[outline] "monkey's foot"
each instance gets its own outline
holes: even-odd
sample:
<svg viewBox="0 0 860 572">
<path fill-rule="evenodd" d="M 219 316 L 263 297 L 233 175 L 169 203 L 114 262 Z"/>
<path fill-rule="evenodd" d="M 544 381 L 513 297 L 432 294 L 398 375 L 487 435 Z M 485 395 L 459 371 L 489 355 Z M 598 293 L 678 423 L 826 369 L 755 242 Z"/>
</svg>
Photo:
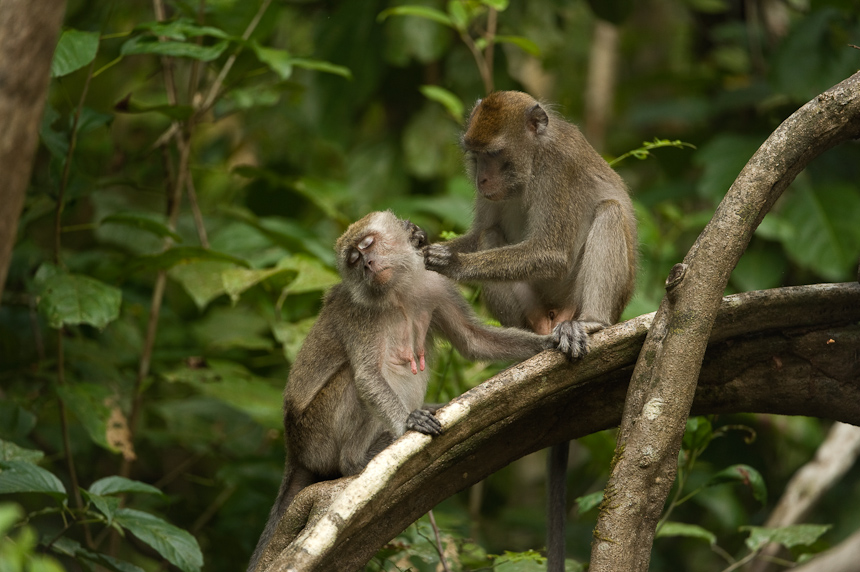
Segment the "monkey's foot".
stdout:
<svg viewBox="0 0 860 572">
<path fill-rule="evenodd" d="M 570 359 L 577 359 L 586 355 L 588 351 L 588 331 L 582 322 L 574 321 L 564 321 L 555 326 L 550 338 L 553 347 L 566 355 Z"/>
<path fill-rule="evenodd" d="M 424 409 L 416 409 L 409 414 L 406 421 L 406 429 L 413 430 L 427 435 L 436 436 L 442 434 L 442 427 L 440 421 L 431 412 Z"/>
</svg>

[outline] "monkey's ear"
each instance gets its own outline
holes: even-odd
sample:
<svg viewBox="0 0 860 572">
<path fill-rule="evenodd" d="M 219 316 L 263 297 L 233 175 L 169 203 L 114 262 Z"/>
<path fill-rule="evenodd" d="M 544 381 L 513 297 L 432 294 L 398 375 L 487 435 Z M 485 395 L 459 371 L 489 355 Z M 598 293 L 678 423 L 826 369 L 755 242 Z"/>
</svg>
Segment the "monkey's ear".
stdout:
<svg viewBox="0 0 860 572">
<path fill-rule="evenodd" d="M 544 109 L 539 104 L 535 104 L 528 112 L 527 117 L 527 126 L 534 134 L 539 135 L 544 133 L 548 124 L 548 116 Z"/>
</svg>

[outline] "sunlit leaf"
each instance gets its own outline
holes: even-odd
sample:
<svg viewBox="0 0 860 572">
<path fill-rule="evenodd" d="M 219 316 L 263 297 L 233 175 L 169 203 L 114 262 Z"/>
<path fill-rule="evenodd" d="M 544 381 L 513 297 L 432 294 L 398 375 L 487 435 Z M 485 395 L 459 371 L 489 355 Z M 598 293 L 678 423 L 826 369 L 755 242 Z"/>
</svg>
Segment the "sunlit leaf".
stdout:
<svg viewBox="0 0 860 572">
<path fill-rule="evenodd" d="M 101 496 L 121 493 L 141 493 L 154 494 L 163 496 L 162 491 L 151 485 L 119 476 L 110 476 L 98 480 L 90 485 L 88 491 Z"/>
<path fill-rule="evenodd" d="M 449 91 L 438 86 L 428 85 L 424 85 L 419 88 L 422 94 L 429 99 L 443 105 L 450 115 L 459 123 L 463 121 L 464 107 L 463 102 L 456 95 Z"/>
<path fill-rule="evenodd" d="M 515 45 L 529 54 L 538 57 L 541 55 L 540 49 L 537 44 L 527 38 L 519 36 L 498 35 L 493 39 L 497 43 L 509 43 Z"/>
<path fill-rule="evenodd" d="M 341 76 L 348 79 L 352 79 L 353 75 L 350 69 L 344 66 L 334 64 L 326 61 L 304 58 L 294 58 L 290 61 L 293 66 L 314 71 L 319 71 Z"/>
<path fill-rule="evenodd" d="M 210 46 L 204 46 L 189 42 L 169 41 L 161 41 L 153 37 L 138 36 L 129 40 L 122 45 L 120 52 L 123 55 L 153 54 L 154 55 L 190 58 L 208 62 L 218 58 L 228 46 L 228 41 L 222 41 Z"/>
<path fill-rule="evenodd" d="M 716 543 L 716 537 L 713 533 L 702 527 L 696 525 L 677 522 L 667 521 L 663 525 L 656 533 L 656 538 L 669 537 L 683 537 L 698 538 L 704 540 L 712 545 Z"/>
<path fill-rule="evenodd" d="M 758 550 L 769 543 L 774 542 L 789 548 L 796 546 L 806 546 L 814 543 L 833 526 L 829 524 L 822 525 L 812 524 L 799 524 L 776 528 L 768 528 L 752 526 L 742 526 L 739 530 L 751 532 L 745 543 L 752 551 Z"/>
<path fill-rule="evenodd" d="M 316 317 L 312 317 L 296 322 L 278 322 L 272 325 L 272 332 L 278 342 L 282 344 L 285 358 L 291 363 L 295 361 L 297 354 L 305 340 L 311 328 L 316 321 Z"/>
<path fill-rule="evenodd" d="M 99 33 L 70 29 L 63 32 L 56 47 L 51 65 L 51 77 L 61 77 L 79 69 L 89 64 L 95 59 L 99 44 Z"/>
<path fill-rule="evenodd" d="M 112 424 L 115 409 L 119 409 L 113 402 L 113 393 L 106 386 L 93 383 L 77 383 L 56 387 L 57 391 L 64 404 L 73 412 L 78 420 L 83 426 L 94 443 L 114 453 L 122 452 L 124 448 L 131 446 L 122 439 L 109 438 L 109 433 L 113 429 Z M 124 418 L 120 412 L 123 423 Z"/>
<path fill-rule="evenodd" d="M 509 4 L 509 0 L 481 0 L 481 3 L 487 6 L 495 9 L 498 11 L 502 11 L 506 10 Z"/>
<path fill-rule="evenodd" d="M 121 508 L 115 512 L 115 522 L 132 533 L 139 539 L 154 549 L 166 559 L 184 572 L 198 572 L 203 564 L 203 557 L 196 539 L 189 533 L 153 515 L 140 511 L 128 508 Z"/>
<path fill-rule="evenodd" d="M 451 22 L 456 29 L 463 31 L 465 31 L 469 24 L 469 15 L 465 6 L 464 3 L 458 0 L 449 0 L 447 7 Z"/>
<path fill-rule="evenodd" d="M 289 79 L 292 74 L 293 65 L 291 55 L 285 50 L 265 47 L 256 42 L 252 42 L 251 46 L 253 50 L 260 62 L 265 64 L 283 80 Z"/>
<path fill-rule="evenodd" d="M 100 221 L 99 225 L 112 224 L 118 224 L 146 231 L 160 237 L 169 237 L 178 242 L 182 242 L 182 237 L 169 228 L 166 224 L 151 217 L 136 213 L 116 213 L 105 217 Z"/>
<path fill-rule="evenodd" d="M 424 6 L 410 5 L 399 6 L 388 8 L 382 11 L 377 18 L 378 21 L 383 21 L 390 16 L 415 16 L 429 19 L 439 23 L 450 27 L 454 27 L 452 20 L 447 14 L 436 9 Z"/>
<path fill-rule="evenodd" d="M 66 499 L 67 493 L 61 481 L 52 473 L 32 463 L 25 461 L 1 461 L 0 466 L 0 494 L 20 493 L 29 492 L 46 493 L 58 500 Z"/>
<path fill-rule="evenodd" d="M 235 264 L 229 262 L 207 261 L 193 261 L 186 264 L 181 264 L 170 269 L 168 275 L 181 284 L 200 310 L 204 309 L 212 300 L 225 293 L 224 283 L 222 275 L 225 271 L 235 268 Z"/>
<path fill-rule="evenodd" d="M 294 270 L 298 273 L 296 279 L 287 286 L 287 290 L 293 294 L 325 290 L 341 281 L 339 275 L 316 259 L 305 255 L 298 254 L 279 262 L 278 267 Z"/>
<path fill-rule="evenodd" d="M 45 279 L 41 284 L 39 307 L 46 317 L 51 327 L 60 328 L 64 325 L 88 324 L 101 329 L 119 316 L 122 294 L 119 289 L 87 276 L 72 274 L 58 273 Z"/>
</svg>

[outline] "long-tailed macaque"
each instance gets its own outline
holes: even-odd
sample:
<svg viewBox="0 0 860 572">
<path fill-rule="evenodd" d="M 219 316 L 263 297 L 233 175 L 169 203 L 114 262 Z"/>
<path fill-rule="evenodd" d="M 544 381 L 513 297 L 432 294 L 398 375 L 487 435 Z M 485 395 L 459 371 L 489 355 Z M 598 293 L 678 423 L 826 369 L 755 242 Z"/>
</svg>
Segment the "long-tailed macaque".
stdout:
<svg viewBox="0 0 860 572">
<path fill-rule="evenodd" d="M 442 426 L 434 414 L 435 406 L 422 406 L 430 373 L 425 364 L 431 357 L 432 335 L 442 333 L 464 357 L 471 359 L 511 360 L 527 358 L 547 348 L 571 346 L 548 335 L 538 335 L 521 329 L 490 327 L 482 324 L 448 277 L 425 269 L 421 249 L 426 245 L 426 234 L 419 228 L 387 211 L 372 213 L 351 225 L 336 243 L 337 265 L 343 281 L 327 293 L 322 310 L 292 365 L 284 396 L 284 418 L 287 459 L 281 488 L 248 569 L 253 572 L 282 515 L 299 491 L 312 483 L 360 473 L 370 459 L 409 429 L 433 436 L 442 433 Z"/>
<path fill-rule="evenodd" d="M 451 241 L 429 245 L 425 250 L 425 267 L 460 281 L 481 282 L 486 305 L 502 325 L 528 328 L 539 334 L 552 334 L 574 345 L 564 351 L 575 358 L 586 354 L 588 335 L 618 321 L 633 292 L 637 262 L 637 234 L 634 212 L 625 183 L 585 139 L 578 128 L 522 92 L 495 92 L 478 101 L 471 113 L 462 141 L 469 171 L 477 190 L 473 225 L 466 234 Z M 564 570 L 564 492 L 568 446 L 556 445 L 551 454 L 548 539 L 549 571 Z"/>
</svg>

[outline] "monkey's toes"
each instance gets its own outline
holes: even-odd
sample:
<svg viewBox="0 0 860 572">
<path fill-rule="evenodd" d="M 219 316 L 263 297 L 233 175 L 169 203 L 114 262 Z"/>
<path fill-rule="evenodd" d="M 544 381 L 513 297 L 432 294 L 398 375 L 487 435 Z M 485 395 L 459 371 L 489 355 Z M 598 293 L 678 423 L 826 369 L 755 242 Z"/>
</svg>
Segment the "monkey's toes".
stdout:
<svg viewBox="0 0 860 572">
<path fill-rule="evenodd" d="M 574 321 L 566 321 L 558 324 L 554 329 L 552 333 L 552 341 L 556 349 L 562 352 L 570 359 L 577 359 L 586 355 L 588 351 L 588 335 L 587 331 L 580 322 Z"/>
<path fill-rule="evenodd" d="M 436 436 L 442 434 L 442 427 L 440 421 L 430 412 L 423 409 L 419 409 L 411 412 L 408 417 L 406 423 L 407 430 L 413 430 L 427 435 Z"/>
</svg>

